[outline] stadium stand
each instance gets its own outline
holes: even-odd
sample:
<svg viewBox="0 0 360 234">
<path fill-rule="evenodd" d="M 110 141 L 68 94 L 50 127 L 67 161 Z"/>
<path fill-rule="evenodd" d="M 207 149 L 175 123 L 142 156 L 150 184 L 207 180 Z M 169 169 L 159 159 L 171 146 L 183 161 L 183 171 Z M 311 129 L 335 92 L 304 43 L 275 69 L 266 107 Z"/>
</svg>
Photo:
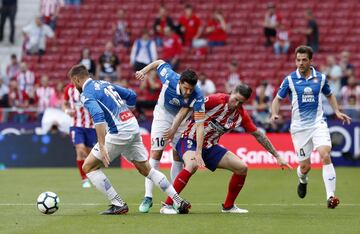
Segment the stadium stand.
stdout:
<svg viewBox="0 0 360 234">
<path fill-rule="evenodd" d="M 234 0 L 229 1 L 209 0 L 207 1 L 198 1 L 194 6 L 203 23 L 211 16 L 212 10 L 216 7 L 222 10 L 227 21 L 231 27 L 226 46 L 214 48 L 212 53 L 199 57 L 195 56 L 190 48 L 185 48 L 181 60 L 180 70 L 189 67 L 203 71 L 216 83 L 218 91 L 223 91 L 228 62 L 235 57 L 238 61 L 242 80 L 254 86 L 264 79 L 277 86 L 284 76 L 295 67 L 292 55 L 294 48 L 305 41 L 304 35 L 293 35 L 291 39 L 292 43 L 289 55 L 275 56 L 270 47 L 263 47 L 263 41 L 262 22 L 268 1 L 262 0 L 247 1 L 241 2 Z M 153 0 L 146 1 L 104 0 L 84 0 L 80 7 L 66 6 L 61 10 L 56 31 L 57 43 L 49 47 L 48 51 L 39 62 L 37 57 L 24 56 L 23 60 L 29 63 L 31 68 L 36 74 L 51 73 L 51 77 L 56 80 L 66 79 L 66 73 L 70 66 L 77 62 L 83 47 L 90 47 L 92 51 L 92 56 L 96 61 L 103 49 L 105 42 L 113 40 L 111 26 L 116 20 L 116 12 L 120 7 L 126 10 L 132 26 L 132 36 L 136 38 L 144 27 L 151 29 L 156 14 L 159 1 Z M 327 54 L 337 54 L 344 50 L 350 51 L 352 55 L 352 62 L 356 67 L 360 67 L 360 5 L 356 1 L 328 0 L 319 1 L 275 1 L 277 10 L 290 28 L 304 27 L 306 23 L 304 16 L 306 9 L 312 9 L 320 29 L 320 51 L 315 58 L 315 63 L 319 64 L 324 63 Z M 118 47 L 116 51 L 121 61 L 123 78 L 133 79 L 133 72 L 129 65 L 129 53 L 126 48 Z M 177 20 L 183 9 L 182 1 L 170 0 L 165 2 L 172 19 Z M 129 85 L 137 91 L 136 82 L 129 80 Z M 360 69 L 356 69 L 358 78 Z"/>
</svg>

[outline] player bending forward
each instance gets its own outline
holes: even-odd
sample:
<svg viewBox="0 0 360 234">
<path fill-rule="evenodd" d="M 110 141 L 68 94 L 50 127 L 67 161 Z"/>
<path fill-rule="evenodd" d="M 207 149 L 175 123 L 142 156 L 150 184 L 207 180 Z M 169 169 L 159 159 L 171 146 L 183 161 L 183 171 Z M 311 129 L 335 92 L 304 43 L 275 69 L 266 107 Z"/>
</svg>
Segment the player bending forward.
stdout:
<svg viewBox="0 0 360 234">
<path fill-rule="evenodd" d="M 245 182 L 247 174 L 247 165 L 237 156 L 232 152 L 218 144 L 220 137 L 224 134 L 240 126 L 241 126 L 249 133 L 253 135 L 260 144 L 276 158 L 278 164 L 282 167 L 286 167 L 290 168 L 292 167 L 281 158 L 267 137 L 260 131 L 256 128 L 242 104 L 251 96 L 252 91 L 249 86 L 243 84 L 237 86 L 230 95 L 226 94 L 217 94 L 211 95 L 205 98 L 205 108 L 206 112 L 204 126 L 204 143 L 202 151 L 202 157 L 206 167 L 213 172 L 218 168 L 230 170 L 233 174 L 228 185 L 228 193 L 225 201 L 222 207 L 222 212 L 227 213 L 247 213 L 247 210 L 238 208 L 234 203 Z M 194 160 L 195 156 L 195 150 L 197 143 L 194 137 L 196 133 L 193 120 L 187 128 L 178 142 L 176 148 L 180 158 L 185 162 L 185 167 L 176 178 L 173 184 L 175 189 L 179 193 L 184 189 L 190 178 L 196 171 L 200 165 Z M 161 208 L 160 213 L 169 214 L 176 214 L 171 198 L 168 197 L 163 207 Z M 187 111 L 184 107 L 179 113 L 173 124 L 179 124 L 178 117 L 185 114 Z M 174 132 L 169 132 L 169 139 L 173 136 Z"/>
<path fill-rule="evenodd" d="M 197 139 L 199 146 L 197 150 L 196 159 L 201 161 L 201 148 L 203 140 L 204 101 L 204 98 L 200 90 L 196 85 L 198 80 L 197 74 L 191 70 L 186 70 L 180 74 L 173 71 L 170 65 L 162 60 L 158 60 L 153 62 L 135 74 L 136 78 L 142 80 L 146 78 L 152 70 L 156 69 L 158 75 L 162 83 L 162 89 L 156 106 L 154 110 L 151 131 L 151 139 L 150 164 L 154 169 L 159 169 L 160 160 L 164 149 L 167 143 L 164 137 L 172 126 L 174 118 L 182 107 L 191 107 L 194 112 L 194 117 L 198 134 Z M 186 125 L 186 115 L 181 120 L 182 124 L 172 130 L 176 133 L 172 142 L 173 154 L 173 162 L 171 168 L 171 176 L 172 182 L 183 168 L 183 164 L 178 157 L 174 149 L 178 140 L 185 129 Z M 139 207 L 139 212 L 147 213 L 152 206 L 152 196 L 153 182 L 146 178 L 145 181 L 145 195 L 143 200 Z"/>
<path fill-rule="evenodd" d="M 91 79 L 85 66 L 81 65 L 75 65 L 69 72 L 69 76 L 72 82 L 81 94 L 81 100 L 85 107 L 90 113 L 94 121 L 98 142 L 93 148 L 84 163 L 83 169 L 92 184 L 111 201 L 111 205 L 109 209 L 100 214 L 123 214 L 128 212 L 128 206 L 115 190 L 106 176 L 101 169 L 103 166 L 107 167 L 113 159 L 117 157 L 121 154 L 136 167 L 141 174 L 149 179 L 172 198 L 176 205 L 179 213 L 187 213 L 191 206 L 190 203 L 181 198 L 167 179 L 164 174 L 152 168 L 147 161 L 147 153 L 142 141 L 137 120 L 129 109 L 135 106 L 136 98 L 136 94 L 132 91 L 109 83 L 104 81 L 96 81 Z"/>
<path fill-rule="evenodd" d="M 331 144 L 330 133 L 323 115 L 322 104 L 322 93 L 326 96 L 337 117 L 344 122 L 350 123 L 351 119 L 346 115 L 340 112 L 337 103 L 336 99 L 332 92 L 324 74 L 316 71 L 311 65 L 313 53 L 312 49 L 307 46 L 299 46 L 295 52 L 297 70 L 289 74 L 283 81 L 277 95 L 273 101 L 272 106 L 272 121 L 276 121 L 279 117 L 278 115 L 281 100 L 285 98 L 289 94 L 292 104 L 292 120 L 290 130 L 294 147 L 299 160 L 299 165 L 297 169 L 297 174 L 299 178 L 299 182 L 297 191 L 299 198 L 304 198 L 307 192 L 308 174 L 310 170 L 311 166 L 310 158 L 311 152 L 315 149 L 319 152 L 323 165 L 322 173 L 326 191 L 327 204 L 328 208 L 334 208 L 339 204 L 339 200 L 335 195 L 336 175 L 335 170 L 330 158 Z"/>
</svg>

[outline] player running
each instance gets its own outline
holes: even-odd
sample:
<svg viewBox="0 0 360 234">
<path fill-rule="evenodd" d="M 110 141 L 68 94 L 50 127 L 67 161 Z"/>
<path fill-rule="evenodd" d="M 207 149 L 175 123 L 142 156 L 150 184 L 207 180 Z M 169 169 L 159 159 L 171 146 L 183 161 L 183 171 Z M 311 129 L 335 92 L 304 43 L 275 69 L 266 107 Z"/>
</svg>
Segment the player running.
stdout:
<svg viewBox="0 0 360 234">
<path fill-rule="evenodd" d="M 297 168 L 297 173 L 299 180 L 297 191 L 299 197 L 304 198 L 307 192 L 308 174 L 310 170 L 311 166 L 310 158 L 311 152 L 315 149 L 319 152 L 323 165 L 322 173 L 326 191 L 327 204 L 328 208 L 335 208 L 339 203 L 339 199 L 335 197 L 336 175 L 334 167 L 331 161 L 330 153 L 331 149 L 331 141 L 328 127 L 323 115 L 322 104 L 322 93 L 326 96 L 335 113 L 337 118 L 347 123 L 351 123 L 351 118 L 339 111 L 336 99 L 332 92 L 324 74 L 317 71 L 311 66 L 313 53 L 312 49 L 307 46 L 299 46 L 295 52 L 297 70 L 285 77 L 275 98 L 272 104 L 272 121 L 276 121 L 279 117 L 280 101 L 285 98 L 289 94 L 292 105 L 292 118 L 290 130 L 294 147 L 299 160 L 299 165 Z"/>
<path fill-rule="evenodd" d="M 90 152 L 92 147 L 97 143 L 96 132 L 94 128 L 93 123 L 91 116 L 87 110 L 82 106 L 80 99 L 80 94 L 73 84 L 68 84 L 64 90 L 64 99 L 63 108 L 64 112 L 72 117 L 72 123 L 70 129 L 70 134 L 73 145 L 75 145 L 77 166 L 81 176 L 82 180 L 82 188 L 90 188 L 91 184 L 88 179 L 82 168 L 85 159 Z"/>
<path fill-rule="evenodd" d="M 237 156 L 232 152 L 218 144 L 220 137 L 224 134 L 240 126 L 244 128 L 246 132 L 252 134 L 261 145 L 276 158 L 277 162 L 282 168 L 285 167 L 290 168 L 292 167 L 281 158 L 267 137 L 254 125 L 247 112 L 243 107 L 243 103 L 247 101 L 251 95 L 252 91 L 250 87 L 244 84 L 240 84 L 232 91 L 231 95 L 218 93 L 209 96 L 205 98 L 205 106 L 206 112 L 204 126 L 204 143 L 202 151 L 202 157 L 206 167 L 213 172 L 218 168 L 230 170 L 233 174 L 228 185 L 228 193 L 222 208 L 222 213 L 247 213 L 247 210 L 238 208 L 234 203 L 244 184 L 247 174 L 247 165 Z M 173 184 L 177 192 L 180 193 L 186 185 L 192 175 L 196 172 L 198 165 L 194 160 L 197 143 L 195 138 L 196 130 L 194 127 L 194 120 L 188 126 L 176 146 L 178 154 L 185 164 L 185 167 L 176 178 Z M 160 213 L 169 214 L 177 214 L 173 207 L 173 203 L 169 197 L 160 211 Z M 185 115 L 188 109 L 183 108 L 179 113 L 174 122 L 174 125 L 178 125 L 180 121 L 181 115 Z M 167 137 L 172 138 L 175 132 L 169 132 Z"/>
<path fill-rule="evenodd" d="M 135 107 L 136 95 L 133 91 L 109 83 L 105 81 L 96 81 L 91 79 L 85 66 L 81 65 L 75 65 L 69 72 L 69 76 L 72 82 L 81 94 L 81 101 L 92 116 L 97 134 L 98 142 L 93 148 L 84 163 L 83 170 L 93 185 L 112 202 L 109 209 L 101 213 L 106 215 L 115 214 L 123 214 L 128 212 L 128 206 L 115 190 L 106 176 L 101 169 L 103 166 L 108 167 L 111 161 L 121 154 L 129 161 L 133 163 L 140 173 L 148 178 L 163 191 L 167 193 L 174 201 L 177 207 L 179 213 L 187 213 L 191 206 L 190 203 L 181 198 L 167 179 L 164 174 L 155 169 L 151 168 L 147 160 L 147 153 L 143 144 L 138 123 L 129 108 Z"/>
<path fill-rule="evenodd" d="M 196 154 L 195 158 L 199 164 L 203 164 L 201 156 L 201 151 L 203 139 L 204 99 L 199 87 L 196 86 L 198 78 L 197 74 L 191 70 L 185 70 L 181 75 L 173 71 L 170 65 L 162 60 L 156 60 L 141 70 L 136 72 L 135 77 L 143 81 L 155 68 L 163 86 L 153 113 L 153 120 L 151 130 L 151 147 L 149 163 L 154 169 L 159 169 L 160 160 L 164 149 L 167 143 L 164 137 L 167 132 L 172 126 L 175 116 L 182 107 L 190 107 L 193 109 L 196 128 L 198 133 L 196 137 L 199 146 L 196 150 Z M 174 139 L 172 140 L 173 156 L 173 161 L 171 169 L 171 177 L 172 182 L 178 174 L 183 169 L 183 164 L 178 157 L 174 149 L 178 140 L 185 129 L 187 116 L 184 115 L 180 122 L 183 122 L 179 127 L 172 129 L 175 133 Z M 152 193 L 153 185 L 152 181 L 146 178 L 145 181 L 145 196 L 139 207 L 139 211 L 146 214 L 152 206 Z"/>
</svg>

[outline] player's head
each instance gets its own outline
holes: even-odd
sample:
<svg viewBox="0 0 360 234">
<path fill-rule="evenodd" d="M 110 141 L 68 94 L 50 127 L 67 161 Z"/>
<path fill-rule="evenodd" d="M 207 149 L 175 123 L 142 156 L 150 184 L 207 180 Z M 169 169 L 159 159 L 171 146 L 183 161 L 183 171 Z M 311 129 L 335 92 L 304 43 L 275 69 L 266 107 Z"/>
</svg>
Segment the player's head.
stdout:
<svg viewBox="0 0 360 234">
<path fill-rule="evenodd" d="M 241 84 L 237 86 L 236 87 L 232 92 L 230 95 L 228 105 L 231 110 L 238 108 L 245 102 L 249 99 L 252 93 L 252 88 L 245 84 Z"/>
<path fill-rule="evenodd" d="M 311 64 L 313 55 L 313 51 L 311 47 L 302 45 L 302 46 L 297 47 L 295 51 L 295 55 L 296 65 L 299 70 L 299 71 L 301 74 L 305 74 L 309 71 Z"/>
<path fill-rule="evenodd" d="M 70 79 L 72 83 L 77 89 L 81 94 L 82 92 L 82 87 L 84 83 L 90 76 L 85 66 L 81 64 L 79 64 L 74 66 L 69 70 L 68 76 Z"/>
<path fill-rule="evenodd" d="M 184 98 L 189 98 L 190 96 L 193 92 L 195 88 L 198 81 L 198 76 L 195 71 L 191 70 L 192 69 L 188 69 L 181 73 L 180 80 L 179 84 L 181 93 Z"/>
</svg>

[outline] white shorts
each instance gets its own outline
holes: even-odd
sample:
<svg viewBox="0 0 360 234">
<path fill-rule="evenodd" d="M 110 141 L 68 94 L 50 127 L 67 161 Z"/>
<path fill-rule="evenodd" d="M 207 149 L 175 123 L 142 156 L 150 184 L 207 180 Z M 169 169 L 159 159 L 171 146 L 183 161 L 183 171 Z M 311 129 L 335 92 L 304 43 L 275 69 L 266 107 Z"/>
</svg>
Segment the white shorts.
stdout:
<svg viewBox="0 0 360 234">
<path fill-rule="evenodd" d="M 147 161 L 148 157 L 148 154 L 143 144 L 142 139 L 140 133 L 132 134 L 128 134 L 118 135 L 110 134 L 108 133 L 105 138 L 105 146 L 108 152 L 109 158 L 110 158 L 110 162 L 121 155 L 126 158 L 130 162 L 135 161 L 140 162 Z M 102 161 L 102 157 L 99 148 L 98 142 L 93 148 L 91 152 L 96 158 Z"/>
<path fill-rule="evenodd" d="M 171 127 L 176 116 L 172 114 L 165 109 L 157 105 L 156 106 L 153 113 L 153 120 L 151 128 L 151 150 L 164 150 L 167 144 L 164 139 L 164 135 Z M 170 145 L 174 149 L 183 132 L 185 131 L 188 123 L 188 119 L 192 112 L 190 111 L 189 113 L 181 124 L 177 130 L 177 131 L 174 136 Z"/>
<path fill-rule="evenodd" d="M 326 121 L 322 121 L 319 125 L 312 129 L 307 129 L 303 131 L 299 131 L 295 133 L 291 134 L 294 147 L 299 160 L 299 161 L 303 161 L 309 158 L 310 158 L 311 154 L 314 149 L 316 149 L 321 146 L 328 146 L 332 147 L 331 141 L 330 134 Z"/>
</svg>

